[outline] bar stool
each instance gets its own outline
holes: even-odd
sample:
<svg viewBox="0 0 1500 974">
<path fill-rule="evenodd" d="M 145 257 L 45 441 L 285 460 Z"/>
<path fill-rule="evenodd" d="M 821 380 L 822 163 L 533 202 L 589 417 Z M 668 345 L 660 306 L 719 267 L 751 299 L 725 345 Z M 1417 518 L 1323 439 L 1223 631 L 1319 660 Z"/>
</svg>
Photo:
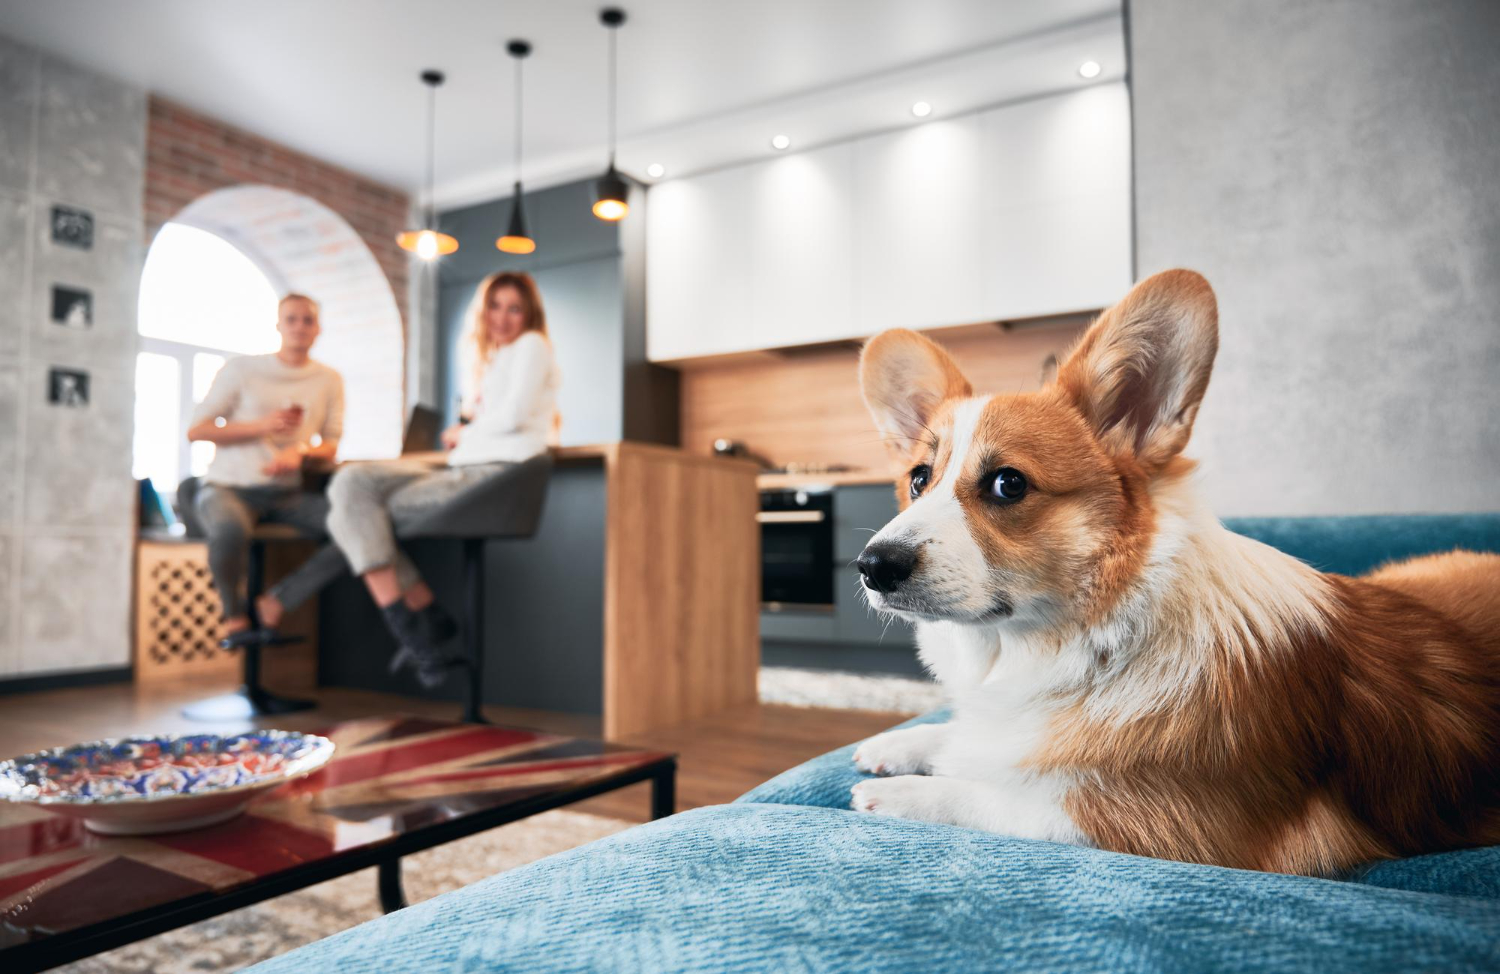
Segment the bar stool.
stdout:
<svg viewBox="0 0 1500 974">
<path fill-rule="evenodd" d="M 313 708 L 316 701 L 279 696 L 265 688 L 261 682 L 261 646 L 253 644 L 241 649 L 243 682 L 239 690 L 192 703 L 183 708 L 182 714 L 189 719 L 207 721 L 225 721 L 295 712 Z M 310 539 L 285 524 L 258 524 L 250 537 L 248 568 L 246 577 L 248 610 L 253 628 L 261 628 L 254 603 L 263 590 L 266 545 L 275 543 Z M 194 506 L 201 479 L 194 477 L 183 480 L 178 489 L 178 508 L 189 537 L 202 539 L 206 535 L 197 519 Z"/>
<path fill-rule="evenodd" d="M 469 677 L 468 693 L 462 717 L 465 722 L 486 723 L 480 709 L 483 685 L 484 642 L 483 637 L 484 607 L 485 543 L 492 540 L 528 538 L 535 534 L 542 513 L 554 460 L 548 452 L 507 468 L 476 482 L 437 509 L 395 518 L 396 535 L 403 539 L 434 538 L 456 539 L 462 541 L 465 581 L 465 598 L 462 624 Z"/>
</svg>

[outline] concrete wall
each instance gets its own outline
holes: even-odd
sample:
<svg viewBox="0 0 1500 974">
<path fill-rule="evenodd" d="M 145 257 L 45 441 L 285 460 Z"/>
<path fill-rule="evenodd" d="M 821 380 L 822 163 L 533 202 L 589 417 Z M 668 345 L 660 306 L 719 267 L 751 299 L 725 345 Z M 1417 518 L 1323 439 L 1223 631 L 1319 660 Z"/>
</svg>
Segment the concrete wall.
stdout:
<svg viewBox="0 0 1500 974">
<path fill-rule="evenodd" d="M 0 37 L 0 675 L 123 666 L 129 664 L 129 603 L 135 486 L 131 476 L 137 291 L 143 255 L 142 199 L 147 98 L 140 92 Z M 74 328 L 52 321 L 52 289 L 58 285 L 92 294 L 92 324 Z M 92 245 L 86 250 L 53 240 L 53 206 L 86 211 L 92 218 Z M 88 404 L 71 407 L 49 403 L 49 372 L 56 368 L 89 373 Z"/>
<path fill-rule="evenodd" d="M 1130 0 L 1129 15 L 1134 120 L 1138 275 L 1178 265 L 1205 272 L 1220 297 L 1221 342 L 1217 365 L 1189 453 L 1204 459 L 1204 483 L 1220 515 L 1500 510 L 1500 57 L 1500 4 L 1490 0 Z"/>
</svg>

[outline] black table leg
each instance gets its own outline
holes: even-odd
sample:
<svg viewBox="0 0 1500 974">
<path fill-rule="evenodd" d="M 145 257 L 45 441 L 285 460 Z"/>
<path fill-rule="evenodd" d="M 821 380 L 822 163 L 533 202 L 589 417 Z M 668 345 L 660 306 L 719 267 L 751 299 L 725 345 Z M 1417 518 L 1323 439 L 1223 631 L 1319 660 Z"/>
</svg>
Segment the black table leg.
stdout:
<svg viewBox="0 0 1500 974">
<path fill-rule="evenodd" d="M 408 904 L 405 899 L 401 878 L 401 860 L 399 856 L 391 859 L 381 861 L 378 866 L 378 887 L 381 906 L 384 912 L 389 913 L 405 908 Z"/>
<path fill-rule="evenodd" d="M 675 782 L 676 766 L 675 761 L 652 776 L 651 816 L 653 820 L 666 817 L 675 813 Z"/>
</svg>

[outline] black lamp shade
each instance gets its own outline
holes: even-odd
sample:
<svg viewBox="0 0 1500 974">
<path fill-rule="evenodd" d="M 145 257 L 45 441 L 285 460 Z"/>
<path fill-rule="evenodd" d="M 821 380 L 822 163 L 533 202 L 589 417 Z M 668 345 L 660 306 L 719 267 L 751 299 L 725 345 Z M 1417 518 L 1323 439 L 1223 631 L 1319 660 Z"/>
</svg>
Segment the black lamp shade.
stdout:
<svg viewBox="0 0 1500 974">
<path fill-rule="evenodd" d="M 614 222 L 624 218 L 628 213 L 628 185 L 611 163 L 606 173 L 599 178 L 596 184 L 595 202 L 592 208 L 594 215 L 601 219 Z"/>
<path fill-rule="evenodd" d="M 519 181 L 515 184 L 511 217 L 506 234 L 497 239 L 496 247 L 503 252 L 517 254 L 528 254 L 534 252 L 536 248 L 535 240 L 529 235 L 524 214 L 522 187 Z"/>
</svg>

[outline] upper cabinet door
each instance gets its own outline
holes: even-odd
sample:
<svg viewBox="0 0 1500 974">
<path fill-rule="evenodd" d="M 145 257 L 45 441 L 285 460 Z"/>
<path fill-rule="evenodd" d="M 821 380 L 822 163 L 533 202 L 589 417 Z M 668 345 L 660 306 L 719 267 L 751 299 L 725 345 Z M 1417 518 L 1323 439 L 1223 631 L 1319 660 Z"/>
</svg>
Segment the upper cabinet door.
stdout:
<svg viewBox="0 0 1500 974">
<path fill-rule="evenodd" d="M 666 182 L 652 187 L 647 212 L 648 227 L 647 284 L 648 358 L 666 360 L 764 347 L 756 341 L 750 307 L 752 246 L 746 228 L 752 214 L 748 202 L 751 173 L 746 167 L 737 167 L 693 178 Z"/>
<path fill-rule="evenodd" d="M 981 210 L 980 127 L 977 115 L 923 124 L 856 142 L 854 191 L 857 316 L 860 334 L 873 334 L 890 327 L 927 328 L 971 323 L 987 319 L 981 297 Z"/>
<path fill-rule="evenodd" d="M 1096 310 L 1116 302 L 1131 285 L 1130 109 L 1124 84 L 1110 84 L 1049 97 L 658 185 L 652 189 L 648 213 L 648 356 L 658 361 L 868 336 L 893 326 L 920 329 Z"/>
<path fill-rule="evenodd" d="M 746 348 L 804 344 L 851 337 L 857 333 L 854 304 L 854 225 L 851 193 L 854 147 L 848 143 L 781 157 L 750 167 L 750 210 L 747 230 L 752 244 L 750 271 L 752 283 L 751 306 L 756 343 Z"/>
<path fill-rule="evenodd" d="M 987 191 L 982 195 L 983 231 L 983 302 L 991 318 L 1009 319 L 1102 308 L 1116 302 L 1131 285 L 1131 195 L 1129 102 L 1124 84 L 1115 84 L 982 112 L 982 155 Z"/>
</svg>

